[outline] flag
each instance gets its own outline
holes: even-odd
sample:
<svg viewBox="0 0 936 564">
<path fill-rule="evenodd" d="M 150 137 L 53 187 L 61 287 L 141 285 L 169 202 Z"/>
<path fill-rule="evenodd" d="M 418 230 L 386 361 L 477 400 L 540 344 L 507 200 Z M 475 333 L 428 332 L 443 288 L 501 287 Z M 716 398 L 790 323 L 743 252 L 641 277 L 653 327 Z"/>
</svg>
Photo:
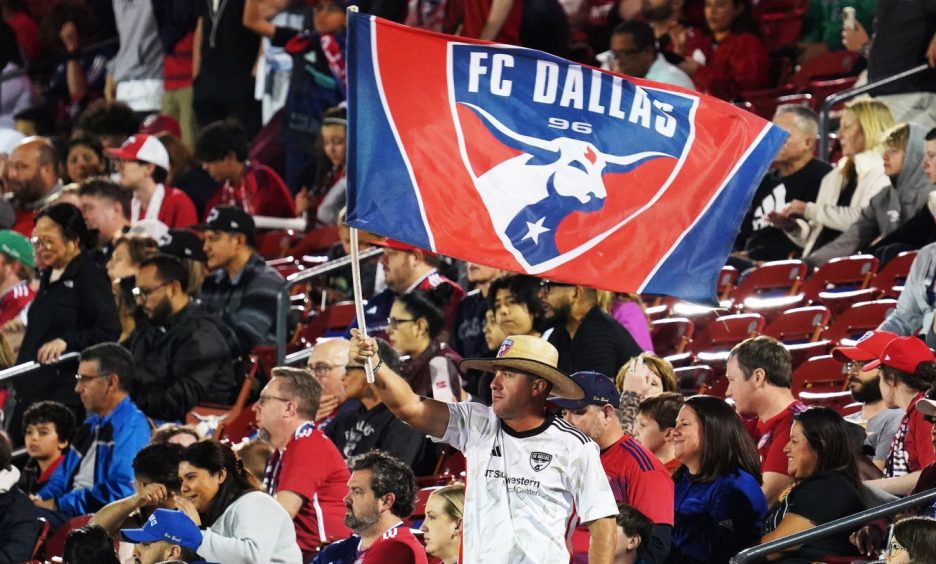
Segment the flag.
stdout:
<svg viewBox="0 0 936 564">
<path fill-rule="evenodd" d="M 608 290 L 672 295 L 694 302 L 715 303 L 715 285 L 756 187 L 785 138 L 786 133 L 753 114 L 716 99 L 674 87 L 605 72 L 533 50 L 466 39 L 409 28 L 371 16 L 349 12 L 348 29 L 348 224 L 448 256 L 516 272 Z"/>
</svg>

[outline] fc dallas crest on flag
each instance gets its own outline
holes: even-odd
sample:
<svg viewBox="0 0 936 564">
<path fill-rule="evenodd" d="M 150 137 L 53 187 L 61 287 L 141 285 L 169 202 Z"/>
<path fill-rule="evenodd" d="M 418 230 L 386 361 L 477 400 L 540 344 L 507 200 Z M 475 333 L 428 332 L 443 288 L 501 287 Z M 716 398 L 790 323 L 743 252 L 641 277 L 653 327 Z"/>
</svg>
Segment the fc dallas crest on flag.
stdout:
<svg viewBox="0 0 936 564">
<path fill-rule="evenodd" d="M 786 135 L 756 116 L 722 102 L 681 89 L 615 75 L 535 51 L 428 33 L 352 12 L 349 21 L 349 117 L 348 216 L 350 225 L 447 255 L 509 270 L 612 290 L 669 294 L 696 301 L 713 301 L 716 276 L 727 255 L 756 186 Z"/>
</svg>

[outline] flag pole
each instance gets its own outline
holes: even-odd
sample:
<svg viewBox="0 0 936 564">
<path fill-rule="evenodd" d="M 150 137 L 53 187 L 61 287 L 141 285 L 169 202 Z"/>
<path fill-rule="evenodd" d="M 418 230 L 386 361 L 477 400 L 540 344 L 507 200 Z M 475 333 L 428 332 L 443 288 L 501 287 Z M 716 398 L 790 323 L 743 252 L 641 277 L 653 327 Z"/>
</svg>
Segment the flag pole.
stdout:
<svg viewBox="0 0 936 564">
<path fill-rule="evenodd" d="M 358 239 L 358 229 L 350 227 L 350 237 L 352 276 L 353 294 L 358 327 L 363 337 L 367 338 L 367 331 L 364 312 L 362 293 Z M 374 376 L 371 359 L 372 358 L 368 357 L 365 364 L 365 370 L 368 384 L 374 384 Z"/>
</svg>

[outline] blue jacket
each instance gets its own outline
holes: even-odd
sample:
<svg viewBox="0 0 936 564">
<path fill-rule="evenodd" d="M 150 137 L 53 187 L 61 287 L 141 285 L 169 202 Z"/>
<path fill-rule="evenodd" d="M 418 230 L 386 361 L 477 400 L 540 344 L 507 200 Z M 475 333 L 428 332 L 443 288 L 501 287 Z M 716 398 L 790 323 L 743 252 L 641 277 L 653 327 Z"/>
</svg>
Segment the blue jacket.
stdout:
<svg viewBox="0 0 936 564">
<path fill-rule="evenodd" d="M 149 442 L 151 430 L 148 420 L 128 396 L 117 405 L 111 413 L 103 417 L 96 415 L 90 415 L 79 429 L 62 464 L 56 469 L 46 486 L 39 491 L 38 496 L 43 499 L 55 499 L 59 511 L 70 516 L 93 513 L 112 501 L 134 494 L 132 461 L 137 453 Z M 94 485 L 90 488 L 74 489 L 74 481 L 81 461 L 94 443 L 97 429 L 96 454 L 94 472 Z"/>
<path fill-rule="evenodd" d="M 726 563 L 741 550 L 759 542 L 761 525 L 767 509 L 765 498 L 760 486 L 754 477 L 741 470 L 708 483 L 691 482 L 689 473 L 683 467 L 675 477 L 675 526 L 672 539 L 672 549 L 667 562 L 720 564 Z"/>
</svg>

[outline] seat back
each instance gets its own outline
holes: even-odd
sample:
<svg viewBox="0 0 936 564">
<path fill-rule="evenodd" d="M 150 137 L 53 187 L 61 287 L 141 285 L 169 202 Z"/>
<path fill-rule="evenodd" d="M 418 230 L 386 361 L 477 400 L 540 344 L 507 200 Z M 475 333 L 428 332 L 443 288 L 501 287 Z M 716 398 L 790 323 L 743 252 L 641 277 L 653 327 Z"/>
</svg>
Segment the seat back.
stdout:
<svg viewBox="0 0 936 564">
<path fill-rule="evenodd" d="M 792 391 L 795 396 L 799 396 L 800 392 L 807 391 L 815 393 L 822 392 L 839 392 L 843 390 L 847 381 L 847 372 L 844 364 L 830 355 L 823 355 L 811 358 L 804 362 L 793 372 L 792 381 Z"/>
<path fill-rule="evenodd" d="M 711 366 L 700 364 L 690 366 L 674 368 L 674 372 L 680 393 L 687 396 L 703 393 L 707 386 L 714 384 L 714 371 Z"/>
<path fill-rule="evenodd" d="M 48 537 L 44 545 L 43 555 L 46 560 L 50 560 L 54 557 L 61 557 L 63 553 L 64 547 L 68 534 L 73 530 L 83 527 L 88 524 L 93 515 L 80 515 L 69 519 L 58 528 L 55 533 Z"/>
<path fill-rule="evenodd" d="M 727 350 L 749 337 L 757 335 L 764 329 L 765 321 L 762 315 L 756 314 L 736 314 L 718 317 L 703 330 L 690 345 L 691 351 L 697 355 L 701 352 L 711 352 L 721 350 Z"/>
<path fill-rule="evenodd" d="M 856 338 L 867 331 L 872 330 L 879 326 L 890 312 L 896 308 L 897 301 L 892 299 L 879 300 L 857 303 L 836 318 L 824 334 L 824 338 L 836 343 L 845 338 Z"/>
<path fill-rule="evenodd" d="M 418 528 L 425 517 L 426 507 L 427 502 L 431 494 L 443 486 L 431 486 L 419 489 L 416 491 L 414 508 L 412 512 L 403 522 L 410 528 Z"/>
<path fill-rule="evenodd" d="M 682 353 L 692 339 L 694 331 L 694 323 L 686 318 L 679 317 L 677 318 L 665 318 L 660 320 L 652 321 L 650 325 L 651 335 L 655 353 L 661 357 Z"/>
<path fill-rule="evenodd" d="M 291 341 L 299 350 L 313 346 L 319 338 L 332 335 L 339 332 L 343 333 L 349 326 L 355 316 L 354 301 L 342 301 L 329 306 L 319 311 L 307 321 L 299 325 L 295 332 Z"/>
<path fill-rule="evenodd" d="M 259 363 L 253 357 L 234 403 L 230 406 L 222 406 L 211 404 L 202 404 L 195 407 L 186 414 L 186 423 L 195 426 L 202 436 L 209 437 L 215 440 L 219 440 L 225 436 L 226 426 L 230 424 L 242 414 L 249 398 L 252 387 L 257 375 Z"/>
<path fill-rule="evenodd" d="M 724 300 L 729 298 L 730 293 L 734 286 L 738 278 L 739 274 L 738 270 L 734 267 L 727 265 L 722 267 L 718 279 L 716 287 L 716 292 L 720 299 Z"/>
<path fill-rule="evenodd" d="M 807 89 L 811 80 L 838 78 L 850 73 L 860 59 L 860 55 L 845 50 L 821 54 L 811 57 L 805 61 L 790 79 L 790 83 L 795 87 L 802 90 Z"/>
<path fill-rule="evenodd" d="M 786 295 L 792 296 L 797 293 L 802 282 L 805 278 L 807 270 L 806 264 L 799 260 L 769 261 L 750 271 L 729 294 L 734 304 L 741 304 L 746 298 Z"/>
<path fill-rule="evenodd" d="M 829 322 L 831 315 L 829 309 L 823 306 L 811 306 L 791 309 L 784 312 L 776 318 L 764 329 L 763 333 L 785 343 L 816 341 Z"/>
<path fill-rule="evenodd" d="M 877 258 L 870 255 L 855 255 L 832 259 L 816 271 L 803 285 L 803 290 L 808 300 L 817 300 L 820 292 L 824 292 L 832 290 L 857 290 L 867 288 L 875 274 L 879 263 Z"/>
<path fill-rule="evenodd" d="M 882 291 L 886 297 L 898 297 L 902 289 L 908 275 L 913 262 L 917 255 L 917 251 L 907 251 L 899 254 L 884 265 L 875 276 L 871 283 L 872 286 Z"/>
</svg>

